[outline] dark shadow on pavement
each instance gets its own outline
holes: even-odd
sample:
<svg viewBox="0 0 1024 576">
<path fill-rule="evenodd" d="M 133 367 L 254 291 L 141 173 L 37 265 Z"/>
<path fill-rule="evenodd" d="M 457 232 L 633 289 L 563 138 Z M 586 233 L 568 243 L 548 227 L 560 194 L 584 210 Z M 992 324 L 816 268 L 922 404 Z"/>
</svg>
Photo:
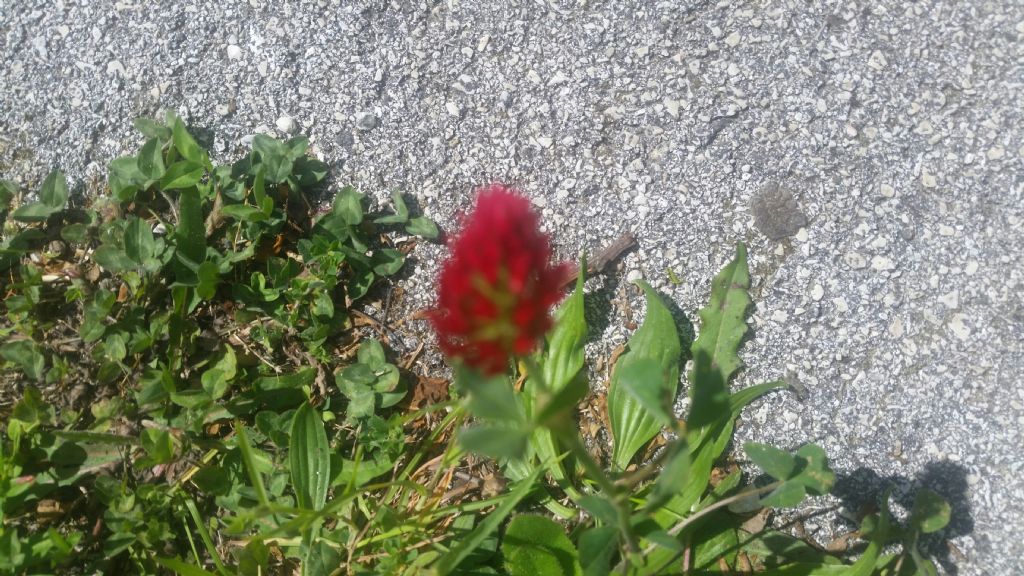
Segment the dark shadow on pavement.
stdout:
<svg viewBox="0 0 1024 576">
<path fill-rule="evenodd" d="M 950 539 L 973 533 L 974 525 L 969 498 L 968 471 L 961 465 L 948 461 L 935 461 L 927 464 L 914 479 L 899 475 L 881 476 L 869 468 L 860 468 L 848 474 L 838 474 L 832 493 L 842 501 L 844 507 L 858 517 L 877 508 L 884 493 L 890 487 L 894 488 L 891 497 L 891 506 L 901 508 L 908 513 L 912 509 L 915 495 L 922 488 L 930 489 L 942 497 L 950 504 L 951 512 L 950 522 L 945 528 L 935 533 L 922 536 L 920 548 L 925 555 L 931 557 L 948 575 L 955 576 L 960 573 L 953 557 Z"/>
</svg>

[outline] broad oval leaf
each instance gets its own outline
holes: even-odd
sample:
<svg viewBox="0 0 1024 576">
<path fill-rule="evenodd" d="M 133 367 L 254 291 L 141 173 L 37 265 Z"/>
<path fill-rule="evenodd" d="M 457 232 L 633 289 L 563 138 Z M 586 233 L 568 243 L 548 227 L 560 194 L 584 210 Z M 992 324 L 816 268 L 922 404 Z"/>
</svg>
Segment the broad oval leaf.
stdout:
<svg viewBox="0 0 1024 576">
<path fill-rule="evenodd" d="M 203 167 L 211 168 L 207 152 L 202 148 L 198 144 L 187 130 L 180 118 L 175 118 L 173 123 L 172 132 L 172 136 L 173 144 L 182 157 L 191 162 L 199 165 Z"/>
<path fill-rule="evenodd" d="M 577 551 L 560 525 L 545 517 L 532 515 L 519 515 L 511 521 L 506 531 L 502 545 L 502 552 L 505 559 L 505 566 L 511 576 L 583 576 Z"/>
<path fill-rule="evenodd" d="M 660 376 L 658 384 L 662 397 L 674 400 L 678 386 L 681 345 L 674 320 L 670 312 L 656 292 L 644 282 L 638 282 L 644 291 L 647 304 L 647 315 L 643 323 L 628 342 L 628 351 L 621 356 L 613 372 L 607 398 L 608 415 L 614 440 L 612 458 L 613 466 L 619 470 L 625 469 L 635 454 L 658 433 L 664 420 L 650 411 L 629 392 L 621 377 L 632 373 L 630 365 L 652 361 L 658 366 Z"/>
<path fill-rule="evenodd" d="M 949 523 L 951 515 L 951 508 L 949 503 L 937 493 L 927 489 L 921 489 L 916 493 L 910 520 L 912 526 L 923 533 L 932 533 L 942 529 Z"/>
<path fill-rule="evenodd" d="M 313 510 L 321 510 L 325 505 L 330 479 L 330 457 L 328 441 L 322 420 L 314 408 L 308 402 L 302 404 L 296 412 L 293 418 L 289 443 L 289 457 L 292 482 L 300 507 Z"/>
<path fill-rule="evenodd" d="M 787 452 L 768 445 L 753 442 L 749 442 L 744 445 L 744 450 L 751 461 L 766 473 L 776 479 L 783 480 L 790 478 L 797 466 L 797 461 L 795 457 Z"/>
<path fill-rule="evenodd" d="M 173 163 L 166 171 L 160 181 L 160 188 L 164 190 L 185 189 L 193 187 L 201 181 L 205 168 L 200 164 L 187 160 Z"/>
</svg>

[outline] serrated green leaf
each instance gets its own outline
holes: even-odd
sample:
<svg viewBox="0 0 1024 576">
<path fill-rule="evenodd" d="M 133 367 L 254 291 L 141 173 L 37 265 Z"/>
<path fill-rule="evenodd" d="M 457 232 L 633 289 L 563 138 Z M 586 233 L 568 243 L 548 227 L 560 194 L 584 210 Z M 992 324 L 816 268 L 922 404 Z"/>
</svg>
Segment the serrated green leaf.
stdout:
<svg viewBox="0 0 1024 576">
<path fill-rule="evenodd" d="M 797 466 L 797 459 L 789 453 L 766 444 L 749 442 L 744 445 L 744 450 L 752 462 L 773 478 L 783 480 L 790 478 Z"/>
<path fill-rule="evenodd" d="M 688 436 L 691 453 L 691 466 L 687 482 L 682 491 L 655 513 L 659 523 L 665 524 L 677 521 L 690 513 L 692 507 L 697 504 L 706 490 L 714 464 L 720 457 L 731 440 L 735 421 L 744 407 L 754 400 L 771 391 L 785 386 L 784 382 L 771 382 L 757 385 L 741 390 L 730 396 L 730 416 L 713 427 L 706 427 L 702 432 Z"/>
<path fill-rule="evenodd" d="M 691 347 L 695 366 L 690 374 L 691 386 L 691 405 L 687 425 L 691 431 L 713 423 L 728 415 L 729 403 L 728 381 L 741 365 L 737 352 L 743 338 L 748 330 L 745 317 L 751 301 L 749 295 L 750 279 L 747 267 L 745 246 L 741 243 L 737 245 L 737 255 L 713 280 L 709 304 L 699 312 L 701 323 L 699 335 Z"/>
<path fill-rule="evenodd" d="M 505 566 L 510 576 L 583 576 L 577 551 L 561 526 L 546 517 L 531 515 L 518 515 L 510 522 L 502 542 L 502 551 L 505 561 Z"/>
<path fill-rule="evenodd" d="M 647 304 L 647 315 L 643 323 L 628 342 L 628 351 L 621 356 L 613 372 L 607 398 L 608 414 L 614 441 L 612 458 L 613 468 L 623 471 L 637 452 L 659 432 L 663 420 L 646 409 L 627 389 L 625 383 L 621 381 L 621 375 L 632 373 L 629 365 L 649 361 L 655 362 L 659 369 L 658 386 L 662 397 L 674 399 L 678 384 L 681 346 L 673 317 L 656 292 L 644 282 L 638 282 L 644 291 Z"/>
<path fill-rule="evenodd" d="M 922 533 L 927 534 L 941 530 L 949 523 L 951 515 L 951 505 L 937 493 L 928 489 L 919 489 L 915 495 L 910 521 L 911 526 Z"/>
<path fill-rule="evenodd" d="M 329 446 L 323 423 L 317 411 L 308 403 L 304 403 L 297 410 L 293 418 L 289 443 L 289 454 L 291 479 L 300 507 L 318 511 L 324 507 L 330 482 L 330 459 Z"/>
</svg>

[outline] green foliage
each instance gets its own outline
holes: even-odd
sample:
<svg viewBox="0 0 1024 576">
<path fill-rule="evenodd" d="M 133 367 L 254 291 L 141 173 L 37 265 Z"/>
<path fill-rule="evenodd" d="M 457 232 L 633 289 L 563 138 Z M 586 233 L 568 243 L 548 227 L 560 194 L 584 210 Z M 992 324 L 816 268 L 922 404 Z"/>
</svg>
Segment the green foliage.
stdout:
<svg viewBox="0 0 1024 576">
<path fill-rule="evenodd" d="M 678 384 L 681 347 L 674 320 L 659 296 L 645 283 L 640 282 L 647 304 L 647 315 L 642 325 L 633 335 L 627 345 L 628 351 L 620 357 L 611 378 L 607 400 L 609 421 L 614 439 L 612 461 L 615 468 L 624 470 L 637 452 L 651 440 L 665 426 L 670 426 L 673 419 L 670 415 Z"/>
<path fill-rule="evenodd" d="M 402 376 L 377 340 L 363 340 L 354 359 L 339 352 L 355 338 L 348 310 L 380 281 L 402 269 L 406 251 L 372 223 L 385 214 L 368 211 L 364 196 L 347 187 L 326 214 L 315 214 L 311 192 L 323 192 L 328 166 L 307 155 L 308 140 L 256 137 L 251 154 L 230 165 L 215 165 L 181 120 L 170 113 L 164 122 L 142 119 L 135 123 L 146 139 L 137 154 L 113 160 L 108 173 L 109 195 L 83 207 L 69 207 L 67 182 L 59 171 L 48 175 L 35 200 L 10 210 L 18 194 L 13 183 L 0 182 L 0 216 L 5 220 L 0 243 L 0 268 L 6 277 L 0 367 L 7 382 L 24 382 L 23 398 L 14 406 L 0 440 L 0 572 L 57 572 L 71 565 L 95 573 L 158 573 L 162 568 L 182 573 L 266 573 L 281 569 L 281 558 L 304 559 L 310 567 L 338 565 L 338 553 L 362 530 L 337 518 L 353 519 L 352 497 L 406 456 L 402 420 L 392 413 L 408 392 Z M 83 411 L 52 396 L 52 390 L 69 390 L 82 381 L 88 383 Z M 222 559 L 210 532 L 250 542 Z M 57 502 L 56 520 L 31 521 L 40 502 Z M 404 214 L 404 221 L 424 236 L 437 236 L 436 226 Z M 384 532 L 395 525 L 368 513 L 360 521 Z M 85 524 L 97 527 L 87 546 L 79 546 Z"/>
<path fill-rule="evenodd" d="M 745 532 L 744 516 L 766 507 L 787 508 L 829 491 L 835 478 L 820 447 L 808 444 L 791 453 L 752 442 L 744 447 L 749 460 L 770 478 L 745 488 L 741 473 L 716 474 L 742 408 L 784 383 L 772 382 L 730 392 L 746 327 L 750 281 L 744 246 L 714 279 L 696 342 L 682 343 L 665 298 L 641 282 L 648 315 L 613 368 L 606 401 L 612 452 L 606 466 L 585 446 L 574 411 L 587 394 L 583 276 L 560 308 L 543 346 L 512 373 L 486 377 L 457 366 L 453 383 L 457 401 L 408 406 L 412 379 L 384 343 L 354 329 L 349 313 L 382 280 L 400 271 L 413 244 L 394 241 L 392 232 L 437 240 L 441 231 L 394 192 L 389 211 L 370 210 L 366 197 L 350 187 L 337 192 L 328 211 L 316 213 L 310 193 L 324 190 L 328 166 L 308 155 L 308 139 L 255 136 L 251 153 L 231 165 L 216 165 L 180 119 L 169 113 L 164 121 L 138 119 L 144 141 L 138 153 L 109 163 L 109 195 L 81 207 L 68 205 L 68 185 L 60 171 L 48 175 L 35 200 L 12 209 L 17 187 L 0 180 L 0 268 L 5 278 L 0 373 L 20 394 L 0 435 L 0 571 L 7 573 L 271 574 L 372 574 L 644 575 L 710 572 L 739 569 L 740 554 L 760 573 L 846 576 L 936 574 L 935 565 L 921 553 L 921 536 L 941 531 L 950 521 L 951 507 L 933 492 L 919 490 L 906 527 L 892 524 L 886 502 L 860 529 L 868 544 L 852 564 L 776 531 Z M 686 345 L 693 360 L 685 424 L 673 412 Z M 84 384 L 87 390 L 77 402 L 56 395 Z M 899 554 L 882 554 L 893 541 L 903 545 Z M 499 460 L 494 468 L 470 452 Z M 547 508 L 561 523 L 536 513 Z"/>
<path fill-rule="evenodd" d="M 519 515 L 512 519 L 507 528 L 503 539 L 502 548 L 506 568 L 510 576 L 582 576 L 583 574 L 576 549 L 560 525 L 543 516 Z"/>
</svg>

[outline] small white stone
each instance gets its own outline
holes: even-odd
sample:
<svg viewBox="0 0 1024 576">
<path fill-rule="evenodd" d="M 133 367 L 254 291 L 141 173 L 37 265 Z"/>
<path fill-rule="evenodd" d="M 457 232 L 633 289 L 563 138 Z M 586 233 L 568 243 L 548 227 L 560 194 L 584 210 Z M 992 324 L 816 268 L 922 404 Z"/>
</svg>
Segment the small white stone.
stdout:
<svg viewBox="0 0 1024 576">
<path fill-rule="evenodd" d="M 663 102 L 666 110 L 672 117 L 677 118 L 679 117 L 679 112 L 681 101 L 669 98 L 665 98 Z"/>
<path fill-rule="evenodd" d="M 952 333 L 961 340 L 967 340 L 971 334 L 971 328 L 966 324 L 967 317 L 963 314 L 953 314 L 950 319 L 947 325 Z"/>
<path fill-rule="evenodd" d="M 237 60 L 242 58 L 243 52 L 241 48 L 236 45 L 232 44 L 228 45 L 226 50 L 228 58 L 231 60 Z"/>
<path fill-rule="evenodd" d="M 640 270 L 632 269 L 627 274 L 627 281 L 632 283 L 641 280 L 643 276 Z"/>
<path fill-rule="evenodd" d="M 266 77 L 268 72 L 268 66 L 267 62 L 263 61 L 257 64 L 257 70 L 261 77 Z"/>
<path fill-rule="evenodd" d="M 106 68 L 106 73 L 111 76 L 115 75 L 126 76 L 126 69 L 120 61 L 115 59 L 108 62 Z"/>
<path fill-rule="evenodd" d="M 231 112 L 230 108 L 228 104 L 219 104 L 215 106 L 215 111 L 218 115 L 223 116 L 228 116 Z"/>
<path fill-rule="evenodd" d="M 730 47 L 734 47 L 738 45 L 741 41 L 741 35 L 737 32 L 733 32 L 727 36 L 723 41 Z"/>
<path fill-rule="evenodd" d="M 979 268 L 979 263 L 976 261 L 969 261 L 965 267 L 965 273 L 970 276 L 972 276 L 976 274 Z"/>
<path fill-rule="evenodd" d="M 729 76 L 737 76 L 740 72 L 740 68 L 732 61 L 728 66 L 726 71 Z"/>
<path fill-rule="evenodd" d="M 938 298 L 939 302 L 945 306 L 950 309 L 957 309 L 959 306 L 959 291 L 954 290 Z"/>
<path fill-rule="evenodd" d="M 550 148 L 553 143 L 553 139 L 550 137 L 544 136 L 540 136 L 536 138 L 537 144 L 544 148 Z"/>
<path fill-rule="evenodd" d="M 824 294 L 824 288 L 819 284 L 815 284 L 812 288 L 810 293 L 811 297 L 814 301 L 819 301 L 823 298 Z"/>
<path fill-rule="evenodd" d="M 527 72 L 527 79 L 536 84 L 541 84 L 542 80 L 539 74 L 534 70 L 532 69 Z"/>
<path fill-rule="evenodd" d="M 990 160 L 997 160 L 1003 158 L 1005 154 L 1005 149 L 999 146 L 994 146 L 989 149 L 986 153 L 986 157 Z"/>
<path fill-rule="evenodd" d="M 884 256 L 876 255 L 871 259 L 871 267 L 877 271 L 887 271 L 895 269 L 895 265 L 892 260 Z"/>
<path fill-rule="evenodd" d="M 808 241 L 809 237 L 808 231 L 805 227 L 801 227 L 797 232 L 794 238 L 800 242 L 804 242 Z"/>
<path fill-rule="evenodd" d="M 924 187 L 928 188 L 932 188 L 936 187 L 937 183 L 936 177 L 927 170 L 923 168 L 921 174 L 921 183 Z"/>
<path fill-rule="evenodd" d="M 782 310 L 777 310 L 773 312 L 771 319 L 778 323 L 783 323 L 787 322 L 788 318 L 788 314 Z"/>
<path fill-rule="evenodd" d="M 461 109 L 456 103 L 452 101 L 448 101 L 445 105 L 446 112 L 451 116 L 455 117 L 459 117 L 461 113 Z"/>
<path fill-rule="evenodd" d="M 560 71 L 557 72 L 548 80 L 547 85 L 551 87 L 557 86 L 567 82 L 571 79 Z"/>
<path fill-rule="evenodd" d="M 837 312 L 844 313 L 849 311 L 849 307 L 844 297 L 839 297 L 832 300 Z"/>
<path fill-rule="evenodd" d="M 880 192 L 883 197 L 889 198 L 893 198 L 895 195 L 895 188 L 888 184 L 883 184 L 880 188 Z"/>
<path fill-rule="evenodd" d="M 944 224 L 939 226 L 939 230 L 938 231 L 940 236 L 949 237 L 955 236 L 956 232 L 955 229 L 950 226 Z"/>
<path fill-rule="evenodd" d="M 298 126 L 295 120 L 289 116 L 285 115 L 277 119 L 275 123 L 276 127 L 282 132 L 288 134 L 292 134 L 298 131 Z"/>
<path fill-rule="evenodd" d="M 904 329 L 903 324 L 901 319 L 897 317 L 891 322 L 887 329 L 890 336 L 894 338 L 900 338 L 904 333 Z"/>
<path fill-rule="evenodd" d="M 870 67 L 876 70 L 880 70 L 886 67 L 887 63 L 887 59 L 885 57 L 880 51 L 876 50 L 869 56 L 868 63 Z"/>
<path fill-rule="evenodd" d="M 867 261 L 864 256 L 857 252 L 848 252 L 843 256 L 843 260 L 846 265 L 853 269 L 861 269 L 867 266 Z"/>
<path fill-rule="evenodd" d="M 483 35 L 478 41 L 476 48 L 477 52 L 481 52 L 486 48 L 488 44 L 490 39 L 490 35 Z"/>
</svg>

